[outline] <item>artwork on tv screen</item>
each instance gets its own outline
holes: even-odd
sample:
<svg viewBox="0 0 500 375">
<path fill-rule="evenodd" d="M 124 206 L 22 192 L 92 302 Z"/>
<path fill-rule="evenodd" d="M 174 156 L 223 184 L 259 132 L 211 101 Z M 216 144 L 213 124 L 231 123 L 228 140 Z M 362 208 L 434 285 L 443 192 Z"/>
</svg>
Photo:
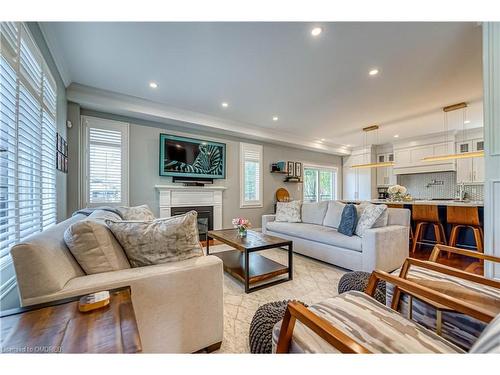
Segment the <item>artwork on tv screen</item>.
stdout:
<svg viewBox="0 0 500 375">
<path fill-rule="evenodd" d="M 160 176 L 172 176 L 193 177 L 219 179 L 225 179 L 225 156 L 226 144 L 208 141 L 164 134 L 160 134 Z"/>
</svg>

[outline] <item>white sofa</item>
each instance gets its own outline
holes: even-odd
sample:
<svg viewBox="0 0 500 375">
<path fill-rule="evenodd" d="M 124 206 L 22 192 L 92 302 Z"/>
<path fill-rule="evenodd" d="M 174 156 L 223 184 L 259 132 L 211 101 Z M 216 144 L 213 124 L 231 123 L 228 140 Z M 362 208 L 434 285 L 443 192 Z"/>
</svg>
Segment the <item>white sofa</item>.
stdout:
<svg viewBox="0 0 500 375">
<path fill-rule="evenodd" d="M 370 272 L 376 269 L 390 272 L 400 267 L 409 254 L 409 243 L 410 211 L 406 209 L 392 208 L 387 209 L 388 218 L 387 226 L 368 229 L 362 238 L 355 235 L 351 237 L 339 233 L 335 227 L 324 225 L 328 211 L 335 201 L 315 203 L 303 203 L 302 208 L 302 223 L 276 222 L 275 215 L 262 215 L 262 232 L 268 234 L 287 239 L 292 240 L 294 252 L 301 254 L 338 266 L 351 270 L 357 270 Z"/>
<path fill-rule="evenodd" d="M 13 247 L 11 252 L 16 272 L 21 304 L 26 306 L 123 286 L 130 286 L 133 303 L 144 353 L 191 353 L 207 348 L 216 348 L 223 338 L 223 274 L 222 261 L 213 255 L 193 258 L 183 261 L 139 268 L 130 268 L 117 271 L 86 275 L 73 257 L 63 240 L 64 231 L 72 224 L 87 217 L 83 215 L 77 215 L 60 223 L 41 233 L 35 234 L 25 241 Z"/>
</svg>

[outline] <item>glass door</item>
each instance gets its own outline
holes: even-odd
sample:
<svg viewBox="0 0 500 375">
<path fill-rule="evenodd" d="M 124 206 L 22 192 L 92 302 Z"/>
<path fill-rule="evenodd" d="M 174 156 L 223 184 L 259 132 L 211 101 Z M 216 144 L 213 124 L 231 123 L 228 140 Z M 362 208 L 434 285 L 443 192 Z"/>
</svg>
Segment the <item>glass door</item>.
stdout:
<svg viewBox="0 0 500 375">
<path fill-rule="evenodd" d="M 305 202 L 316 202 L 337 199 L 336 184 L 337 169 L 311 166 L 304 166 L 304 177 L 303 200 Z"/>
</svg>

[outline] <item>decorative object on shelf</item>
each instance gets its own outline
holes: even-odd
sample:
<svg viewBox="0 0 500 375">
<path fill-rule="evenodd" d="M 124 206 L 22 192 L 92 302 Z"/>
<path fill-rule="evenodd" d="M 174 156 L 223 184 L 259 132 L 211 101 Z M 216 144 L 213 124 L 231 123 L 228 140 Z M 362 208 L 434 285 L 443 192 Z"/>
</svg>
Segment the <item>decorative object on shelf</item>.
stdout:
<svg viewBox="0 0 500 375">
<path fill-rule="evenodd" d="M 397 185 L 393 185 L 388 188 L 389 198 L 392 201 L 403 201 L 405 198 L 407 194 L 407 188 L 403 186 L 396 184 Z"/>
<path fill-rule="evenodd" d="M 276 196 L 276 200 L 279 202 L 289 202 L 290 200 L 290 195 L 287 189 L 283 188 L 278 188 L 275 194 Z"/>
<path fill-rule="evenodd" d="M 241 217 L 237 217 L 232 220 L 232 224 L 238 231 L 238 235 L 241 239 L 242 238 L 247 236 L 247 229 L 251 227 L 251 224 L 249 220 Z"/>
<path fill-rule="evenodd" d="M 294 176 L 295 171 L 294 162 L 292 161 L 288 161 L 287 164 L 287 175 L 290 176 Z"/>
<path fill-rule="evenodd" d="M 284 180 L 284 182 L 299 183 L 301 183 L 302 182 L 300 178 L 295 176 L 287 176 Z"/>
<path fill-rule="evenodd" d="M 448 112 L 458 110 L 462 110 L 462 117 L 460 120 L 458 128 L 460 128 L 461 123 L 463 139 L 464 141 L 466 138 L 466 134 L 467 112 L 466 114 L 467 103 L 462 102 L 455 104 L 449 106 L 443 107 L 444 118 L 443 123 L 445 143 L 446 143 L 448 134 Z M 467 158 L 484 157 L 484 149 L 479 151 L 457 153 L 431 156 L 423 158 L 423 160 L 428 162 L 449 160 Z"/>
<path fill-rule="evenodd" d="M 283 173 L 283 174 L 287 173 L 287 163 L 284 161 L 277 161 L 279 162 L 272 163 L 271 166 L 271 173 Z"/>
<path fill-rule="evenodd" d="M 68 145 L 65 139 L 58 133 L 56 133 L 56 169 L 64 173 L 68 173 Z"/>
<path fill-rule="evenodd" d="M 394 161 L 382 162 L 373 162 L 367 161 L 366 163 L 353 165 L 352 164 L 351 168 L 372 168 L 387 167 L 394 166 L 395 162 Z M 369 132 L 376 131 L 376 138 L 377 138 L 375 143 L 378 144 L 378 134 L 379 126 L 377 125 L 374 125 L 363 128 L 364 136 L 363 147 L 366 148 L 368 144 L 367 140 L 368 134 Z"/>
<path fill-rule="evenodd" d="M 294 176 L 299 178 L 299 180 L 302 176 L 302 163 L 300 162 L 295 162 L 295 174 Z"/>
</svg>

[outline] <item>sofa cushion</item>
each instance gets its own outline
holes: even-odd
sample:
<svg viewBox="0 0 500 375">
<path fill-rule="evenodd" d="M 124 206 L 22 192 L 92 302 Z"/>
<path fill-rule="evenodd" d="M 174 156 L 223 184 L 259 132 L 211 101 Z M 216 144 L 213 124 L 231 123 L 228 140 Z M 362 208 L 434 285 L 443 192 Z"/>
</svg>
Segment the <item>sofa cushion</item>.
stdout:
<svg viewBox="0 0 500 375">
<path fill-rule="evenodd" d="M 118 207 L 117 209 L 121 214 L 123 220 L 131 220 L 150 221 L 156 219 L 153 213 L 150 209 L 148 205 L 144 204 L 139 206 L 129 207 Z"/>
<path fill-rule="evenodd" d="M 349 204 L 344 207 L 342 214 L 340 223 L 338 229 L 339 233 L 343 234 L 349 237 L 353 236 L 355 232 L 358 219 L 357 214 L 357 210 L 353 204 Z"/>
<path fill-rule="evenodd" d="M 273 221 L 275 222 L 267 222 L 266 229 L 270 231 L 283 234 L 308 240 L 357 251 L 361 251 L 362 247 L 361 237 L 355 236 L 349 237 L 340 233 L 335 229 L 320 225 L 301 223 L 293 223 L 279 222 Z"/>
<path fill-rule="evenodd" d="M 302 204 L 302 210 L 301 219 L 303 223 L 322 225 L 329 203 L 328 201 L 321 201 L 323 202 L 305 203 Z"/>
<path fill-rule="evenodd" d="M 329 201 L 327 211 L 322 225 L 338 229 L 337 228 L 339 227 L 343 210 L 346 204 L 338 201 Z"/>
<path fill-rule="evenodd" d="M 100 210 L 95 210 L 87 219 L 76 222 L 66 229 L 64 233 L 64 240 L 73 255 L 86 274 L 92 274 L 130 268 L 130 265 L 126 257 L 122 248 L 111 232 L 104 223 L 105 219 L 121 220 L 118 215 L 108 211 Z"/>
<path fill-rule="evenodd" d="M 197 224 L 197 215 L 196 211 L 191 211 L 185 214 L 163 219 L 158 219 L 151 221 L 120 221 L 106 220 L 106 223 L 123 247 L 132 267 L 139 267 L 170 262 L 180 261 L 194 257 L 203 255 L 202 249 L 199 240 L 199 236 Z"/>
<path fill-rule="evenodd" d="M 301 222 L 301 206 L 302 202 L 298 200 L 294 201 L 288 202 L 277 202 L 276 216 L 275 220 L 279 222 L 289 222 L 294 223 Z"/>
<path fill-rule="evenodd" d="M 355 232 L 358 236 L 362 237 L 365 231 L 373 227 L 377 221 L 383 214 L 387 209 L 387 205 L 378 205 L 370 204 L 366 206 L 358 220 Z"/>
</svg>

